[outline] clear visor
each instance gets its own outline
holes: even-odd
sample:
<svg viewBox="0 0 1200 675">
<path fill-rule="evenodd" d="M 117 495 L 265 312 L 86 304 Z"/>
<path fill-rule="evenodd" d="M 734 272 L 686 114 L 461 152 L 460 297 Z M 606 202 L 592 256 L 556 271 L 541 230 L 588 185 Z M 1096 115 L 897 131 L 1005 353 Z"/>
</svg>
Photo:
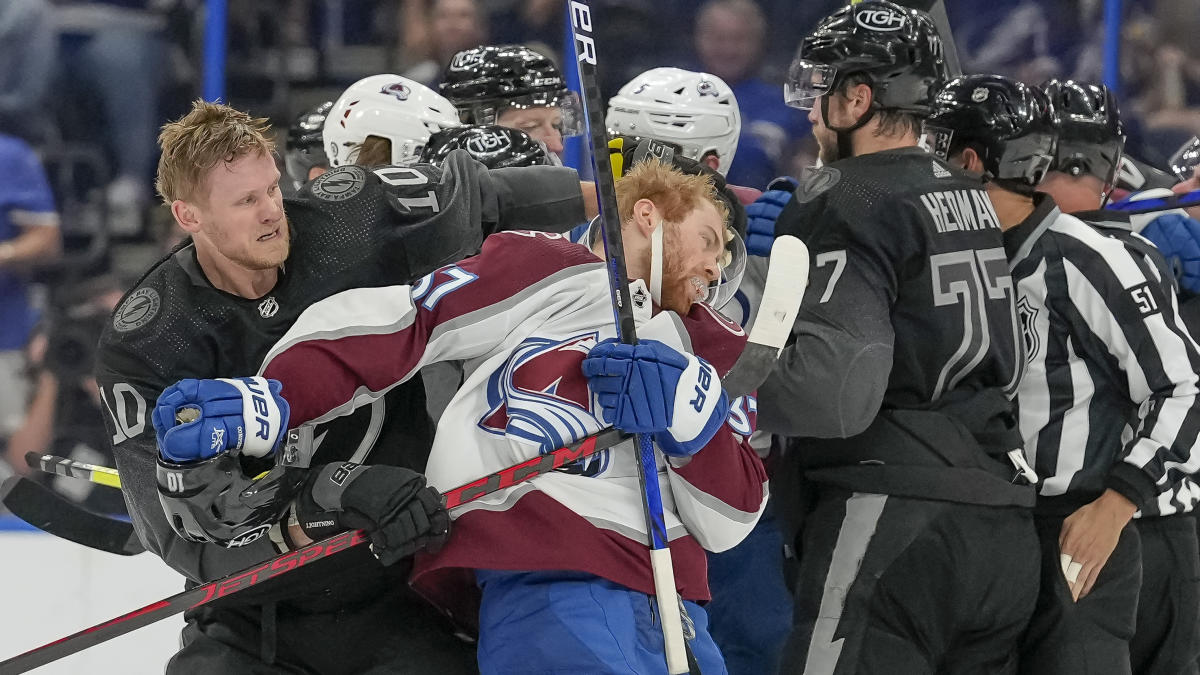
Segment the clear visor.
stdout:
<svg viewBox="0 0 1200 675">
<path fill-rule="evenodd" d="M 731 232 L 732 237 L 726 246 L 725 258 L 721 261 L 721 275 L 718 281 L 710 283 L 706 303 L 719 310 L 731 300 L 740 286 L 747 264 L 747 251 L 741 237 L 736 232 Z"/>
<path fill-rule="evenodd" d="M 834 66 L 813 63 L 797 59 L 791 66 L 784 88 L 785 103 L 790 106 L 808 111 L 814 107 L 816 99 L 829 92 L 836 78 L 837 70 Z"/>
<path fill-rule="evenodd" d="M 525 109 L 545 107 L 556 108 L 561 115 L 560 120 L 553 125 L 564 138 L 584 135 L 586 130 L 584 113 L 581 100 L 576 92 L 567 90 L 553 95 L 526 97 L 508 102 L 508 108 L 521 110 Z"/>
<path fill-rule="evenodd" d="M 1181 181 L 1185 181 L 1191 179 L 1197 166 L 1200 166 L 1200 137 L 1194 137 L 1186 143 L 1169 159 L 1169 166 L 1176 177 Z"/>
<path fill-rule="evenodd" d="M 1037 186 L 1045 176 L 1053 162 L 1056 138 L 1051 134 L 1035 133 L 1005 142 L 1005 148 L 999 162 L 1001 173 L 997 178 L 1019 180 L 1030 186 Z"/>
</svg>

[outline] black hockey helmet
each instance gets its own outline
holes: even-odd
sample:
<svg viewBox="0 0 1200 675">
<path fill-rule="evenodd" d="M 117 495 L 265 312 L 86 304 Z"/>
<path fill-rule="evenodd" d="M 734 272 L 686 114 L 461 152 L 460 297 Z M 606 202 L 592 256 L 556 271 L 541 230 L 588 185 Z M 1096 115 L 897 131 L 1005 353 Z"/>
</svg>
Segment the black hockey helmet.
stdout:
<svg viewBox="0 0 1200 675">
<path fill-rule="evenodd" d="M 986 178 L 1014 191 L 1030 194 L 1040 182 L 1053 162 L 1057 137 L 1054 115 L 1048 98 L 1042 90 L 1005 77 L 994 75 L 971 75 L 953 79 L 937 94 L 932 113 L 925 123 L 926 144 L 932 153 L 946 161 L 964 147 L 972 147 L 982 158 Z"/>
<path fill-rule="evenodd" d="M 1052 169 L 1074 176 L 1091 175 L 1103 181 L 1107 194 L 1115 185 L 1125 142 L 1125 136 L 1116 96 L 1106 86 L 1067 80 L 1051 80 L 1042 86 L 1051 103 L 1058 132 L 1058 145 Z"/>
<path fill-rule="evenodd" d="M 1177 152 L 1173 154 L 1169 161 L 1170 169 L 1181 182 L 1191 178 L 1197 166 L 1200 166 L 1200 137 L 1194 137 L 1182 145 Z"/>
<path fill-rule="evenodd" d="M 495 124 L 500 114 L 508 107 L 559 107 L 563 113 L 563 137 L 582 134 L 582 107 L 576 94 L 567 88 L 563 75 L 550 58 L 524 45 L 488 45 L 456 52 L 445 71 L 438 91 L 458 108 L 463 124 Z"/>
<path fill-rule="evenodd" d="M 285 154 L 285 169 L 298 188 L 307 182 L 310 169 L 317 166 L 328 168 L 329 164 L 325 153 L 322 135 L 322 130 L 327 116 L 333 105 L 333 101 L 326 101 L 301 113 L 293 122 L 288 130 L 287 143 Z"/>
<path fill-rule="evenodd" d="M 950 77 L 941 39 L 931 18 L 924 12 L 906 8 L 886 0 L 857 3 L 841 9 L 822 20 L 814 31 L 803 39 L 790 69 L 785 88 L 785 100 L 791 106 L 806 109 L 811 108 L 816 98 L 839 89 L 850 75 L 860 74 L 868 78 L 873 94 L 873 105 L 876 109 L 895 110 L 923 116 L 928 114 L 935 94 Z M 858 126 L 870 119 L 868 115 Z"/>
<path fill-rule="evenodd" d="M 181 537 L 190 541 L 213 543 L 226 548 L 236 548 L 257 541 L 283 516 L 305 481 L 312 450 L 310 428 L 290 430 L 282 447 L 270 458 L 250 458 L 238 452 L 223 453 L 201 461 L 177 464 L 158 456 L 156 478 L 160 502 L 174 531 Z"/>
<path fill-rule="evenodd" d="M 419 161 L 440 166 L 451 152 L 458 149 L 465 150 L 474 159 L 492 169 L 498 168 L 556 164 L 556 156 L 546 150 L 545 146 L 520 130 L 492 125 L 469 125 L 441 130 L 432 134 L 423 149 Z"/>
</svg>

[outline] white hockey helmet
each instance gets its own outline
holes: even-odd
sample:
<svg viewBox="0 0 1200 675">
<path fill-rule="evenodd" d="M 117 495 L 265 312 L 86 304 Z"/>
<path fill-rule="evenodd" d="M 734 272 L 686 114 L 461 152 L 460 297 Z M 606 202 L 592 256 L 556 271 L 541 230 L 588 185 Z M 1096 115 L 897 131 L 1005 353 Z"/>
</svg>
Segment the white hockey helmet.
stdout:
<svg viewBox="0 0 1200 675">
<path fill-rule="evenodd" d="M 682 145 L 685 156 L 698 161 L 709 152 L 715 152 L 720 160 L 717 169 L 722 175 L 727 174 L 737 148 L 741 127 L 740 111 L 733 91 L 723 80 L 712 74 L 669 67 L 661 67 L 646 71 L 629 82 L 609 101 L 606 122 L 609 133 L 652 138 Z"/>
<path fill-rule="evenodd" d="M 354 163 L 359 145 L 369 136 L 379 136 L 391 142 L 391 164 L 403 165 L 416 162 L 424 145 L 433 132 L 460 124 L 457 110 L 448 100 L 424 85 L 399 75 L 381 74 L 361 79 L 343 92 L 327 115 L 323 129 L 325 151 L 332 168 Z"/>
</svg>

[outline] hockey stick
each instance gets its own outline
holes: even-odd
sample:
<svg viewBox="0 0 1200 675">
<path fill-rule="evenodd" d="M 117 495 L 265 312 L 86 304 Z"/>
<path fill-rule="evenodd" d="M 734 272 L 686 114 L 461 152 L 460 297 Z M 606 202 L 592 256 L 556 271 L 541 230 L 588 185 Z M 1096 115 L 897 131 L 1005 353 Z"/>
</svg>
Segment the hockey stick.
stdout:
<svg viewBox="0 0 1200 675">
<path fill-rule="evenodd" d="M 589 0 L 569 0 L 568 8 L 580 82 L 585 122 L 590 136 L 595 183 L 610 291 L 619 338 L 622 343 L 637 344 L 637 338 L 624 257 L 623 240 L 611 164 L 608 158 L 608 142 L 596 72 L 597 51 L 592 32 L 593 24 Z M 638 476 L 649 539 L 651 569 L 662 628 L 667 671 L 672 675 L 690 672 L 688 650 L 684 637 L 680 607 L 666 529 L 658 476 L 656 452 L 649 435 L 638 434 L 636 440 L 638 451 Z"/>
<path fill-rule="evenodd" d="M 117 488 L 121 487 L 120 479 L 116 470 L 111 468 L 98 466 L 50 454 L 41 454 L 34 452 L 27 452 L 24 458 L 30 467 L 38 469 L 44 472 L 72 478 L 76 478 L 103 485 Z"/>
<path fill-rule="evenodd" d="M 126 556 L 139 554 L 144 550 L 129 522 L 104 516 L 93 512 L 38 483 L 23 477 L 15 476 L 5 480 L 0 489 L 0 502 L 20 519 L 41 530 L 70 541 L 105 552 Z"/>
<path fill-rule="evenodd" d="M 234 594 L 273 579 L 297 568 L 369 541 L 363 531 L 352 531 L 339 534 L 214 581 L 180 593 L 0 662 L 0 675 L 24 673 L 165 618 Z M 451 509 L 557 469 L 623 442 L 631 436 L 616 429 L 608 429 L 577 443 L 543 454 L 443 493 L 443 501 L 446 508 Z"/>
</svg>

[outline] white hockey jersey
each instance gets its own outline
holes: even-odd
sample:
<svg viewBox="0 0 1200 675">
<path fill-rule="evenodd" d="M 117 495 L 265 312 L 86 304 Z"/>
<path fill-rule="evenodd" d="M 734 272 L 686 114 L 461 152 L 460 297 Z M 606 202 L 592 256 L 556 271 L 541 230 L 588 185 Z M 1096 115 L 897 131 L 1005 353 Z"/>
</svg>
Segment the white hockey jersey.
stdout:
<svg viewBox="0 0 1200 675">
<path fill-rule="evenodd" d="M 261 373 L 283 383 L 283 395 L 291 405 L 291 427 L 324 421 L 370 403 L 429 363 L 452 360 L 464 362 L 465 381 L 441 417 L 426 471 L 430 484 L 444 491 L 593 434 L 605 427 L 579 364 L 594 343 L 616 335 L 605 270 L 593 252 L 556 234 L 513 232 L 490 236 L 479 255 L 439 270 L 414 285 L 356 289 L 337 294 L 308 308 L 267 356 Z M 653 588 L 634 447 L 630 442 L 456 509 L 451 537 L 439 555 L 419 560 L 414 576 L 419 589 L 443 607 L 454 603 L 473 569 L 584 571 L 650 594 Z M 753 400 L 734 401 L 727 426 L 693 457 L 668 463 L 660 453 L 658 474 L 679 591 L 688 600 L 708 600 L 704 550 L 721 551 L 734 546 L 752 530 L 766 502 L 766 474 L 748 439 L 754 428 Z M 725 374 L 741 352 L 746 338 L 742 329 L 703 304 L 694 305 L 687 317 L 664 311 L 651 317 L 651 304 L 642 290 L 642 307 L 635 309 L 639 337 L 656 339 L 700 356 Z"/>
</svg>

